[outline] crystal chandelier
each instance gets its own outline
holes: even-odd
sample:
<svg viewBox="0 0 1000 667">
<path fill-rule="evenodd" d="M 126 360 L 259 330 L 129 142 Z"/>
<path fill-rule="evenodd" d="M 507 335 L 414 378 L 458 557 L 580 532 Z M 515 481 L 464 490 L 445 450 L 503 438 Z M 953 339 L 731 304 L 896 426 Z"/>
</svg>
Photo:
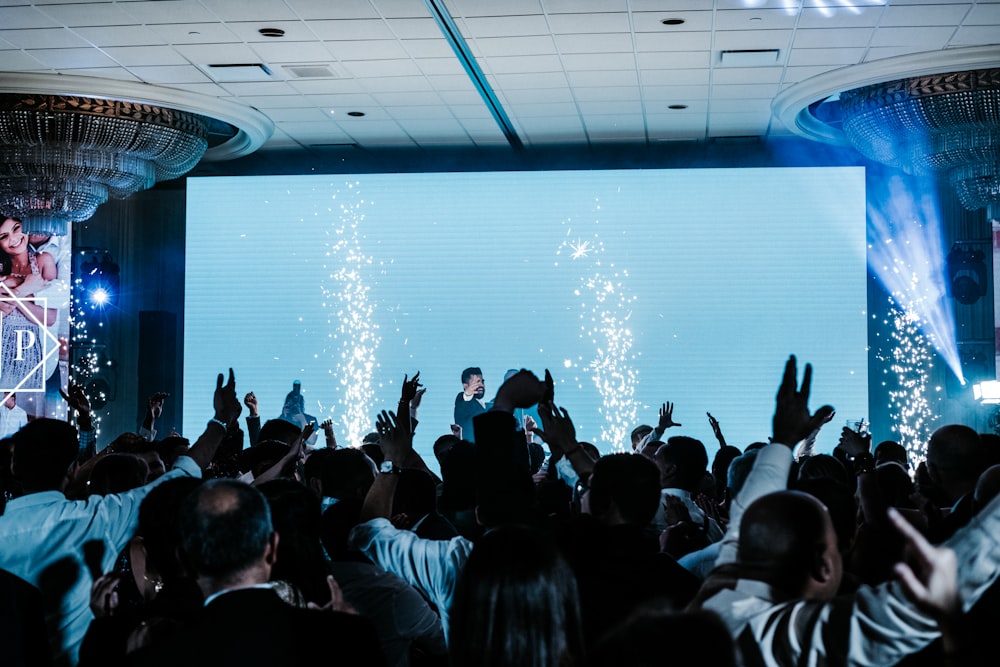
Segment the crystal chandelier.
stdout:
<svg viewBox="0 0 1000 667">
<path fill-rule="evenodd" d="M 901 56 L 826 72 L 787 89 L 774 100 L 774 114 L 790 129 L 803 136 L 828 143 L 851 146 L 866 157 L 911 174 L 945 175 L 963 206 L 969 210 L 987 209 L 987 216 L 995 216 L 1000 207 L 1000 47 L 989 46 Z"/>
<path fill-rule="evenodd" d="M 77 77 L 0 74 L 0 214 L 21 219 L 26 232 L 53 235 L 66 235 L 69 222 L 86 220 L 109 198 L 124 199 L 161 181 L 177 178 L 191 170 L 215 145 L 218 160 L 236 157 L 255 150 L 270 134 L 272 125 L 260 112 L 227 103 L 178 90 L 160 89 L 143 84 Z"/>
</svg>

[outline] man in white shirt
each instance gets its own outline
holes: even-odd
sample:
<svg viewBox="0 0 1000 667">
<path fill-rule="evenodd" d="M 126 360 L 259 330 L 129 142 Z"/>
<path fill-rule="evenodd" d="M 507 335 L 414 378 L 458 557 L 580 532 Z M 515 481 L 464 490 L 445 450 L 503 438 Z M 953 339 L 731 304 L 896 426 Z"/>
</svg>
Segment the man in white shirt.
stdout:
<svg viewBox="0 0 1000 667">
<path fill-rule="evenodd" d="M 27 414 L 22 408 L 16 405 L 16 393 L 11 392 L 0 405 L 0 438 L 5 438 L 10 436 L 17 432 L 22 427 L 27 424 Z"/>
</svg>

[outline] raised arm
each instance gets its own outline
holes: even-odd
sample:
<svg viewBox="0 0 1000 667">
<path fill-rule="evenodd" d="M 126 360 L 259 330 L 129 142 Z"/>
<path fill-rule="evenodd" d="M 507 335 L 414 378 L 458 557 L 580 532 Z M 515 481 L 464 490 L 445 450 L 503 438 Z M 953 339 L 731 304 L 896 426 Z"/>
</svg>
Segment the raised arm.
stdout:
<svg viewBox="0 0 1000 667">
<path fill-rule="evenodd" d="M 236 394 L 235 380 L 233 371 L 230 367 L 228 381 L 223 385 L 224 377 L 220 372 L 217 377 L 217 384 L 213 398 L 214 416 L 208 423 L 204 431 L 189 450 L 187 455 L 195 461 L 203 470 L 207 468 L 213 459 L 218 448 L 224 439 L 230 426 L 239 418 L 242 408 Z"/>
</svg>

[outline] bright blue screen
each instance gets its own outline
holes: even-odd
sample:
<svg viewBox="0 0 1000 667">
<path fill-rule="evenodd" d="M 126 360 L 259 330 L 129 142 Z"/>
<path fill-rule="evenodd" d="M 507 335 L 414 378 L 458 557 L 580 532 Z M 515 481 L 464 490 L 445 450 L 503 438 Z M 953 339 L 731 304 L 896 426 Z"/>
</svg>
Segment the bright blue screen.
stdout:
<svg viewBox="0 0 1000 667">
<path fill-rule="evenodd" d="M 655 424 L 661 403 L 675 402 L 674 419 L 684 425 L 668 432 L 701 438 L 712 456 L 716 445 L 705 412 L 716 416 L 729 443 L 741 447 L 770 436 L 775 392 L 789 353 L 814 365 L 811 407 L 830 402 L 837 409 L 838 419 L 820 434 L 817 449 L 832 450 L 844 420 L 868 416 L 864 170 L 853 167 L 444 173 L 190 178 L 188 182 L 184 376 L 185 432 L 197 432 L 209 414 L 216 373 L 234 367 L 239 395 L 254 390 L 264 419 L 277 417 L 294 380 L 300 380 L 307 411 L 320 420 L 332 415 L 340 444 L 359 444 L 380 409 L 396 409 L 402 376 L 418 372 L 427 391 L 420 409 L 416 446 L 433 467 L 432 443 L 449 430 L 463 367 L 482 367 L 489 400 L 510 368 L 550 369 L 556 381 L 556 403 L 570 411 L 580 439 L 595 443 L 604 454 L 628 445 L 628 433 L 639 423 Z"/>
</svg>

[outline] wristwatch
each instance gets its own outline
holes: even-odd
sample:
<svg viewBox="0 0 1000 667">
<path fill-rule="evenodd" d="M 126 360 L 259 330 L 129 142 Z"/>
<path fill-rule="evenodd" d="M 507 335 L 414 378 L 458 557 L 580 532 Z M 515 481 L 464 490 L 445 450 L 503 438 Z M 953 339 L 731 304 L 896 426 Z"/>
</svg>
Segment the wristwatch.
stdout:
<svg viewBox="0 0 1000 667">
<path fill-rule="evenodd" d="M 379 472 L 385 474 L 398 474 L 400 470 L 392 461 L 388 460 L 384 460 L 380 465 Z"/>
</svg>

